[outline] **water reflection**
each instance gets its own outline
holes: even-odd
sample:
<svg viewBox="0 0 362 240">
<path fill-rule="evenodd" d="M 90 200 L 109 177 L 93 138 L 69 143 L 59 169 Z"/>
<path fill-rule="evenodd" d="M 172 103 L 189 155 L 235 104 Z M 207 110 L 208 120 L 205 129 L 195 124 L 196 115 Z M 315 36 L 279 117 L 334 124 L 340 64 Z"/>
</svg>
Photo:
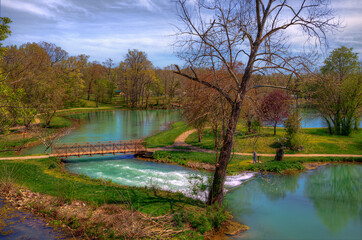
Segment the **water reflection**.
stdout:
<svg viewBox="0 0 362 240">
<path fill-rule="evenodd" d="M 292 193 L 294 193 L 299 186 L 298 181 L 298 175 L 289 175 L 287 179 L 285 176 L 272 174 L 267 174 L 269 175 L 264 175 L 260 178 L 258 186 L 261 191 L 262 191 L 269 200 L 274 201 L 285 198 L 287 194 L 287 192 Z"/>
<path fill-rule="evenodd" d="M 71 118 L 79 120 L 81 124 L 68 135 L 61 139 L 59 142 L 69 143 L 80 142 L 112 141 L 121 140 L 129 140 L 142 138 L 153 134 L 166 128 L 166 124 L 172 122 L 180 120 L 180 112 L 176 110 L 151 110 L 147 111 L 143 110 L 137 111 L 129 111 L 118 110 L 114 111 L 108 111 L 92 112 L 72 115 Z M 23 152 L 26 154 L 42 153 L 44 148 L 43 146 L 38 146 Z"/>
<path fill-rule="evenodd" d="M 71 239 L 71 236 L 65 234 L 50 227 L 42 220 L 37 218 L 29 213 L 24 213 L 17 210 L 13 207 L 5 203 L 0 198 L 0 239 L 25 239 L 50 240 Z"/>
<path fill-rule="evenodd" d="M 322 166 L 318 169 L 295 175 L 262 175 L 232 191 L 227 197 L 228 208 L 232 211 L 234 219 L 250 226 L 250 230 L 235 238 L 236 239 L 303 239 L 336 239 L 361 239 L 361 231 L 362 213 L 361 209 L 362 195 L 362 165 L 347 165 Z"/>
<path fill-rule="evenodd" d="M 362 172 L 360 167 L 358 168 L 352 165 L 338 165 L 340 166 L 329 167 L 315 170 L 306 180 L 304 194 L 312 201 L 318 217 L 326 227 L 333 232 L 340 232 L 351 221 L 356 221 L 358 218 L 360 213 L 362 198 L 362 193 L 361 180 Z"/>
</svg>

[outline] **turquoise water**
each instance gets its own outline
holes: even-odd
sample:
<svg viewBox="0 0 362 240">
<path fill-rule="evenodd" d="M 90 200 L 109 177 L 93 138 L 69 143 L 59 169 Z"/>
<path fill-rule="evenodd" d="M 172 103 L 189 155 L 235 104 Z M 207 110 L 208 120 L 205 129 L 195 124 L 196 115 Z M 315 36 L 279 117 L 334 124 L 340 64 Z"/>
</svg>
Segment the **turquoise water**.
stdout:
<svg viewBox="0 0 362 240">
<path fill-rule="evenodd" d="M 147 110 L 131 111 L 116 110 L 112 111 L 108 111 L 92 112 L 72 115 L 71 118 L 79 120 L 80 126 L 75 129 L 68 135 L 56 142 L 63 143 L 88 142 L 108 141 L 125 140 L 129 140 L 143 138 L 158 132 L 162 130 L 166 129 L 168 123 L 174 122 L 180 120 L 180 112 L 176 110 Z M 23 152 L 26 154 L 31 154 L 42 153 L 45 148 L 41 145 L 40 145 Z"/>
<path fill-rule="evenodd" d="M 227 196 L 228 207 L 232 211 L 234 219 L 250 226 L 250 230 L 233 239 L 328 239 L 362 239 L 362 181 L 362 165 L 342 165 L 332 165 L 301 173 L 300 175 L 285 176 L 281 175 L 261 175 L 242 185 Z"/>
<path fill-rule="evenodd" d="M 235 220 L 242 222 L 252 228 L 234 239 L 361 239 L 361 231 L 362 213 L 361 208 L 362 194 L 361 189 L 362 165 L 333 165 L 291 176 L 275 175 L 259 175 L 247 183 L 242 183 L 254 175 L 249 173 L 227 179 L 226 186 L 233 189 L 227 196 L 228 207 L 232 211 Z M 80 174 L 85 174 L 95 178 L 105 178 L 121 184 L 133 186 L 151 186 L 172 191 L 180 191 L 191 196 L 193 184 L 200 182 L 207 182 L 208 174 L 188 169 L 178 166 L 137 160 L 131 156 L 119 155 L 117 156 L 107 156 L 72 158 L 66 166 L 69 171 Z M 69 135 L 62 139 L 61 142 L 79 142 L 138 139 L 152 134 L 164 129 L 167 123 L 180 120 L 180 113 L 176 111 L 113 111 L 89 113 L 73 116 L 79 118 L 82 124 Z M 205 200 L 206 192 L 199 192 L 197 197 Z M 311 121 L 314 125 L 309 127 L 319 127 L 316 122 Z M 38 149 L 32 152 L 42 152 L 41 148 Z M 243 184 L 235 189 L 237 184 Z"/>
<path fill-rule="evenodd" d="M 123 185 L 132 186 L 144 187 L 146 186 L 176 192 L 182 192 L 186 195 L 204 200 L 206 192 L 196 194 L 201 196 L 192 196 L 191 191 L 192 184 L 207 182 L 209 174 L 175 165 L 137 160 L 131 155 L 119 155 L 117 156 L 91 157 L 78 159 L 74 158 L 70 159 L 66 167 L 70 172 L 87 175 L 93 178 L 100 178 L 112 180 L 112 181 Z"/>
</svg>

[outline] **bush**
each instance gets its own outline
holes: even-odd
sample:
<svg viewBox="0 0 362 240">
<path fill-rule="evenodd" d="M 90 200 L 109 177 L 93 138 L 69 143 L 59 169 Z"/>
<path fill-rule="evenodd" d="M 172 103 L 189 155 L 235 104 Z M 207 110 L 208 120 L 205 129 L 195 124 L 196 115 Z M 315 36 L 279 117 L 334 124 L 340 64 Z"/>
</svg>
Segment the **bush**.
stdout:
<svg viewBox="0 0 362 240">
<path fill-rule="evenodd" d="M 246 167 L 246 170 L 254 171 L 269 172 L 281 173 L 286 170 L 303 170 L 304 168 L 301 162 L 299 161 L 292 161 L 294 162 L 288 161 L 281 161 L 283 162 L 277 161 L 269 161 L 269 162 L 253 164 Z"/>
<path fill-rule="evenodd" d="M 200 212 L 195 212 L 191 213 L 191 210 L 187 215 L 187 219 L 193 227 L 198 229 L 198 231 L 202 234 L 209 231 L 213 228 L 219 228 L 222 224 L 228 217 L 228 213 L 226 212 L 224 207 L 219 207 L 219 206 L 215 204 L 207 207 L 206 211 Z"/>
<path fill-rule="evenodd" d="M 301 123 L 302 119 L 299 115 L 299 111 L 295 110 L 291 113 L 290 113 L 286 120 L 284 122 L 286 133 L 285 142 L 285 146 L 295 151 L 299 151 L 303 150 L 304 140 L 302 135 L 301 134 Z"/>
</svg>

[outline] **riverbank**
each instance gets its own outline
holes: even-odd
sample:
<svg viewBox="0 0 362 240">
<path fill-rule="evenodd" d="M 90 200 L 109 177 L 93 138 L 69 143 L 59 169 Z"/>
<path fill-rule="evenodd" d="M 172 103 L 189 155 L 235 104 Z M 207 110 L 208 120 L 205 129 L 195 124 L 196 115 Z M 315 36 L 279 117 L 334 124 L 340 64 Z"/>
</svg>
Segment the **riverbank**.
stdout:
<svg viewBox="0 0 362 240">
<path fill-rule="evenodd" d="M 129 239 L 144 237 L 152 239 L 167 238 L 202 239 L 211 231 L 220 227 L 222 222 L 227 218 L 223 209 L 212 207 L 206 207 L 202 202 L 188 198 L 179 193 L 166 192 L 152 187 L 127 187 L 102 179 L 93 179 L 87 176 L 72 174 L 65 170 L 63 164 L 56 158 L 47 159 L 8 161 L 0 161 L 0 184 L 2 197 L 17 206 L 48 218 L 50 222 L 63 227 L 69 228 L 75 236 L 81 236 L 85 234 L 90 238 L 101 236 L 107 238 L 121 237 Z"/>
</svg>

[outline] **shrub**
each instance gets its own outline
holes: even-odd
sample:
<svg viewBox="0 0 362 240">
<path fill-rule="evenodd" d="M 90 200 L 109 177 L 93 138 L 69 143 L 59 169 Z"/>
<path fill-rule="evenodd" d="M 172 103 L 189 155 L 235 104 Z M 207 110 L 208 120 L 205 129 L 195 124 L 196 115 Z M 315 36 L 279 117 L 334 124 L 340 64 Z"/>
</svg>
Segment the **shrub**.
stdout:
<svg viewBox="0 0 362 240">
<path fill-rule="evenodd" d="M 285 146 L 295 151 L 299 151 L 303 150 L 303 146 L 304 142 L 303 136 L 301 134 L 301 123 L 302 119 L 299 115 L 299 111 L 295 110 L 291 113 L 290 113 L 286 120 L 285 119 L 284 124 L 286 132 L 285 142 Z"/>
</svg>

